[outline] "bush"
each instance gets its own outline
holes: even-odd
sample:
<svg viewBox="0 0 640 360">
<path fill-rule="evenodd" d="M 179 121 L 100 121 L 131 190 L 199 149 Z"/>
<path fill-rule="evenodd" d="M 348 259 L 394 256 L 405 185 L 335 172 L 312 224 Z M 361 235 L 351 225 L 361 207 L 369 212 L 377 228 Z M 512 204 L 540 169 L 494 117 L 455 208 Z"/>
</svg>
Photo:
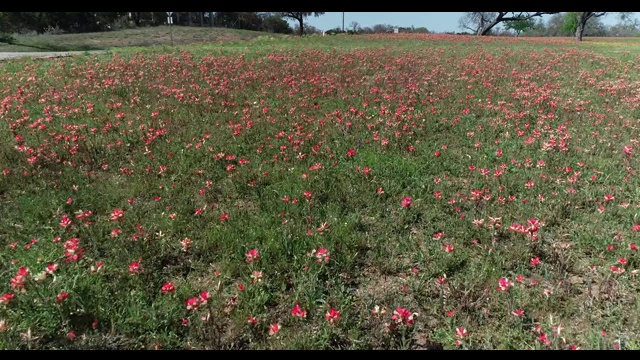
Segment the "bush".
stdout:
<svg viewBox="0 0 640 360">
<path fill-rule="evenodd" d="M 3 43 L 14 44 L 16 39 L 10 34 L 6 33 L 0 33 L 0 43 Z"/>
</svg>

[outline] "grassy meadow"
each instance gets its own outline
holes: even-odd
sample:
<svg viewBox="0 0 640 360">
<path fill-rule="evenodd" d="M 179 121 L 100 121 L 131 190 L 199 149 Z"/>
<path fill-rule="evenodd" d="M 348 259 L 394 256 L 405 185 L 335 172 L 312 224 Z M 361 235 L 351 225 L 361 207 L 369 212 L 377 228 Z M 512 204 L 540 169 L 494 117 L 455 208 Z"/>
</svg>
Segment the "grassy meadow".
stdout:
<svg viewBox="0 0 640 360">
<path fill-rule="evenodd" d="M 640 125 L 640 39 L 587 39 L 579 45 L 570 39 L 475 37 L 468 36 L 391 34 L 366 36 L 286 37 L 203 44 L 112 49 L 109 54 L 52 59 L 15 59 L 0 63 L 0 349 L 640 349 L 639 253 L 640 235 L 638 169 Z"/>
</svg>

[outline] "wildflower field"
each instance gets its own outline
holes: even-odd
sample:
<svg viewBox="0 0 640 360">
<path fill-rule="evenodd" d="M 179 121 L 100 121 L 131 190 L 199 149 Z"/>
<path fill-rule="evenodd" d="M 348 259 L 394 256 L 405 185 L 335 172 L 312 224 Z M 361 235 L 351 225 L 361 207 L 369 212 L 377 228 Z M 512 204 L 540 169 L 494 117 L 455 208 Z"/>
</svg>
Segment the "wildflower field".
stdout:
<svg viewBox="0 0 640 360">
<path fill-rule="evenodd" d="M 599 39 L 578 44 L 566 39 L 514 38 L 392 34 L 386 35 L 288 38 L 178 47 L 123 49 L 104 55 L 42 60 L 9 60 L 0 65 L 0 349 L 640 349 L 639 287 L 640 193 L 638 178 L 640 122 L 640 40 Z"/>
</svg>

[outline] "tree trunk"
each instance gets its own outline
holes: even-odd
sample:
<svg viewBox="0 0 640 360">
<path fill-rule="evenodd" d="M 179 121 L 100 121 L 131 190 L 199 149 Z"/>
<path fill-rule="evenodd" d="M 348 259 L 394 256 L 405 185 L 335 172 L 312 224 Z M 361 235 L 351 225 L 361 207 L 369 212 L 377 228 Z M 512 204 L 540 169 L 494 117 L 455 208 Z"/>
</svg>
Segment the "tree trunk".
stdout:
<svg viewBox="0 0 640 360">
<path fill-rule="evenodd" d="M 140 26 L 141 13 L 139 12 L 134 12 L 134 19 L 136 26 Z"/>
<path fill-rule="evenodd" d="M 192 26 L 192 13 L 190 12 L 188 12 L 188 25 L 189 27 Z"/>
<path fill-rule="evenodd" d="M 180 23 L 180 12 L 175 12 L 176 16 L 176 25 L 179 25 Z"/>
<path fill-rule="evenodd" d="M 502 12 L 492 21 L 485 22 L 485 18 L 481 20 L 481 25 L 479 31 L 479 35 L 483 36 L 488 34 L 491 29 L 501 22 L 504 17 L 506 14 L 506 12 Z"/>
<path fill-rule="evenodd" d="M 584 30 L 584 26 L 580 23 L 579 22 L 575 35 L 575 40 L 578 42 L 582 41 Z"/>
<path fill-rule="evenodd" d="M 209 14 L 209 23 L 210 27 L 213 27 L 213 18 L 214 14 L 215 13 L 211 12 Z"/>
<path fill-rule="evenodd" d="M 303 30 L 304 32 L 303 25 L 303 17 L 301 17 L 297 20 L 299 21 L 300 29 L 300 35 L 302 38 L 303 34 Z"/>
<path fill-rule="evenodd" d="M 575 34 L 575 39 L 577 42 L 581 42 L 583 37 L 584 32 L 586 23 L 589 17 L 587 17 L 587 13 L 583 13 L 578 17 L 577 22 L 578 22 Z"/>
<path fill-rule="evenodd" d="M 200 12 L 200 26 L 203 27 L 204 27 L 204 12 Z"/>
</svg>

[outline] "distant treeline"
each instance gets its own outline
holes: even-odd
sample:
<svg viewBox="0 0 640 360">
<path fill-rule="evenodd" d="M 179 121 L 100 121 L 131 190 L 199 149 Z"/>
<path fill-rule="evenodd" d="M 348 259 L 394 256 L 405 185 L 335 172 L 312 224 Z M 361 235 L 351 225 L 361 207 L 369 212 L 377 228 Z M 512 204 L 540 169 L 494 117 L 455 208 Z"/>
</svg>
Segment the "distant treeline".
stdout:
<svg viewBox="0 0 640 360">
<path fill-rule="evenodd" d="M 0 32 L 11 33 L 71 33 L 94 32 L 116 30 L 127 28 L 166 25 L 168 21 L 167 12 L 0 12 Z M 276 13 L 259 12 L 172 12 L 172 24 L 182 26 L 196 26 L 221 27 L 289 34 L 294 30 L 289 23 Z"/>
</svg>

